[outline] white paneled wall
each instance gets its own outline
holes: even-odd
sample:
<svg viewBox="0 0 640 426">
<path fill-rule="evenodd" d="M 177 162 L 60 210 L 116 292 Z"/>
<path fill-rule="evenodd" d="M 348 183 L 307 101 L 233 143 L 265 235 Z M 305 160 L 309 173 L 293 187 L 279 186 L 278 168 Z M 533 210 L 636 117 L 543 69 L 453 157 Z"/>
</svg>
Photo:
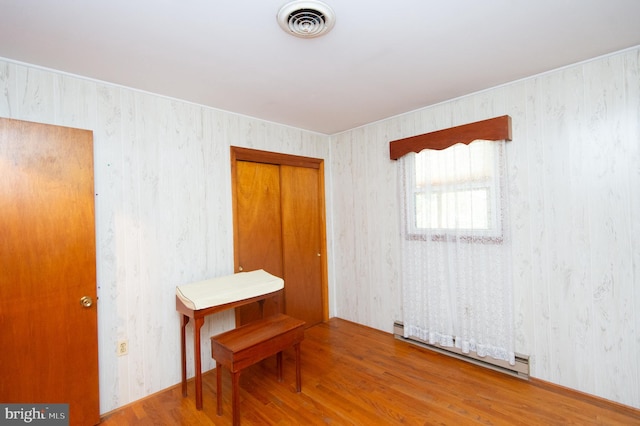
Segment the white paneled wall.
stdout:
<svg viewBox="0 0 640 426">
<path fill-rule="evenodd" d="M 391 332 L 393 320 L 402 319 L 398 251 L 399 234 L 395 163 L 388 158 L 388 141 L 506 114 L 513 118 L 513 141 L 507 144 L 514 251 L 515 308 L 517 323 L 517 351 L 531 356 L 531 372 L 534 377 L 640 408 L 640 49 L 636 48 L 464 97 L 353 130 L 332 137 L 334 243 L 337 316 Z"/>
<path fill-rule="evenodd" d="M 0 116 L 93 130 L 96 202 L 99 345 L 101 412 L 105 413 L 130 402 L 180 382 L 179 335 L 179 317 L 175 310 L 175 286 L 197 280 L 233 273 L 233 259 L 231 188 L 229 146 L 233 145 L 319 158 L 328 159 L 330 146 L 325 136 L 99 82 L 92 81 L 0 59 Z M 233 312 L 225 312 L 208 319 L 203 327 L 202 354 L 204 369 L 214 368 L 210 353 L 208 337 L 233 326 Z M 119 339 L 129 339 L 129 354 L 122 357 L 116 357 L 116 344 Z M 188 355 L 189 376 L 193 375 L 192 335 L 189 326 Z M 330 176 L 330 166 L 326 163 L 326 175 Z"/>
<path fill-rule="evenodd" d="M 390 332 L 394 320 L 402 319 L 399 249 L 400 236 L 395 162 L 389 160 L 388 142 L 397 139 L 505 114 L 512 116 L 514 141 L 507 145 L 513 230 L 517 351 L 531 355 L 532 376 L 640 408 L 640 166 L 640 49 L 633 49 L 429 107 L 330 137 L 0 59 L 0 116 L 94 130 L 98 272 L 101 413 L 108 411 L 179 382 L 179 319 L 174 306 L 175 285 L 232 272 L 233 262 L 229 146 L 234 145 L 326 159 L 330 314 Z M 207 336 L 233 326 L 232 313 L 223 313 L 209 319 L 203 329 L 203 360 L 207 369 L 212 367 Z M 116 341 L 129 338 L 129 355 L 116 357 Z M 189 344 L 189 375 L 193 374 L 192 352 Z"/>
</svg>

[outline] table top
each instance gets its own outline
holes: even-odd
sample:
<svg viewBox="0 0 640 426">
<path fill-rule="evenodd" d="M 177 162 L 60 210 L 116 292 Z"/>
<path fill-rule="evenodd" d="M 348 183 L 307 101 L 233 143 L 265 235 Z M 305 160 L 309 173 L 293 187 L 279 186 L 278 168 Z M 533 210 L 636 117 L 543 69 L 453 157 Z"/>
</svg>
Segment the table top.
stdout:
<svg viewBox="0 0 640 426">
<path fill-rule="evenodd" d="M 284 280 L 261 269 L 256 271 L 242 272 L 183 285 L 176 288 L 176 296 L 186 308 L 193 310 L 200 310 L 253 298 L 278 291 L 284 289 Z"/>
</svg>

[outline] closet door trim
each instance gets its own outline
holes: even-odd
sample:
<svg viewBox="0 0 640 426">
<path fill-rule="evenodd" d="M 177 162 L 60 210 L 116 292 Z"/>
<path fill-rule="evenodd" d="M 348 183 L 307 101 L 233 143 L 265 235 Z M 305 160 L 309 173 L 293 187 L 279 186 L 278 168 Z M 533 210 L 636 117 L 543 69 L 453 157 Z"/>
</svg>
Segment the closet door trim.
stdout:
<svg viewBox="0 0 640 426">
<path fill-rule="evenodd" d="M 234 167 L 236 161 L 249 161 L 269 164 L 284 165 L 299 167 L 304 167 L 317 169 L 321 169 L 324 160 L 310 157 L 297 156 L 293 155 L 251 149 L 231 146 L 231 157 L 232 167 Z"/>
</svg>

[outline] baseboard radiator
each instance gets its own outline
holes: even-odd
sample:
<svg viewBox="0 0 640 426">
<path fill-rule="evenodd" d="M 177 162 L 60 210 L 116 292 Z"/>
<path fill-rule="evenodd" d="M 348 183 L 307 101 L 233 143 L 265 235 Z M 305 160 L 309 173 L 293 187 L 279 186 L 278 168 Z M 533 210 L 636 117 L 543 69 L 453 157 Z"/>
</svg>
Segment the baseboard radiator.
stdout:
<svg viewBox="0 0 640 426">
<path fill-rule="evenodd" d="M 411 336 L 407 338 L 404 337 L 404 327 L 402 322 L 395 321 L 394 324 L 394 338 L 431 350 L 468 362 L 508 374 L 526 380 L 529 378 L 529 357 L 525 355 L 516 354 L 515 361 L 515 365 L 510 365 L 507 361 L 497 360 L 490 357 L 479 357 L 474 353 L 464 354 L 459 348 L 453 347 L 444 347 L 439 345 L 431 344 L 415 337 Z"/>
</svg>

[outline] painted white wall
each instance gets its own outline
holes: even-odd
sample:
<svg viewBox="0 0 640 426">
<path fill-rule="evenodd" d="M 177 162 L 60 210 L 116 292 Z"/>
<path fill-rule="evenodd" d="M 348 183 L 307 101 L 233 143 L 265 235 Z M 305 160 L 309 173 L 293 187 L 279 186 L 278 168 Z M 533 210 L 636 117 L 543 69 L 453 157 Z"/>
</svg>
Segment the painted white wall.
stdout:
<svg viewBox="0 0 640 426">
<path fill-rule="evenodd" d="M 332 141 L 334 248 L 335 254 L 336 316 L 390 332 L 394 320 L 402 320 L 399 250 L 399 228 L 396 162 L 389 160 L 388 143 L 393 140 L 506 114 L 513 118 L 513 141 L 507 144 L 514 251 L 514 273 L 518 352 L 531 355 L 531 376 L 640 408 L 640 48 L 635 48 L 398 116 L 333 136 Z"/>
<path fill-rule="evenodd" d="M 129 89 L 67 75 L 0 59 L 0 116 L 12 118 L 93 130 L 96 202 L 97 263 L 100 383 L 100 411 L 104 413 L 180 382 L 179 316 L 175 310 L 175 286 L 233 272 L 233 247 L 230 163 L 229 145 L 328 159 L 330 147 L 327 136 L 278 125 Z M 211 358 L 209 336 L 233 327 L 233 312 L 226 312 L 208 318 L 202 330 L 202 351 L 203 369 L 213 369 L 215 365 Z M 192 328 L 188 326 L 188 375 L 193 376 Z M 116 357 L 117 339 L 129 339 L 128 356 Z M 330 166 L 325 164 L 325 174 L 330 176 Z"/>
</svg>

